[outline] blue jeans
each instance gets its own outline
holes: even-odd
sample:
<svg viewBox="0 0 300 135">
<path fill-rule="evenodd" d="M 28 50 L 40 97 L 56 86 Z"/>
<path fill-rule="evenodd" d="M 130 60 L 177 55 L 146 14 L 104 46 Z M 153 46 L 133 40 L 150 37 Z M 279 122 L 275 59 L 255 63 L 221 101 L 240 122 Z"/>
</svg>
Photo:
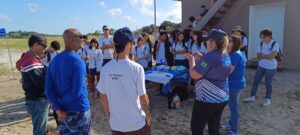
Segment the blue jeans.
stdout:
<svg viewBox="0 0 300 135">
<path fill-rule="evenodd" d="M 48 114 L 49 110 L 49 101 L 45 99 L 43 100 L 27 100 L 26 99 L 25 104 L 27 111 L 31 117 L 33 126 L 33 135 L 46 135 L 47 131 Z"/>
<path fill-rule="evenodd" d="M 272 80 L 274 76 L 277 71 L 277 69 L 266 69 L 259 66 L 258 65 L 257 69 L 254 79 L 251 92 L 251 96 L 256 96 L 256 95 L 258 88 L 260 82 L 263 76 L 265 76 L 266 93 L 265 99 L 266 98 L 267 98 L 271 99 L 272 89 Z"/>
<path fill-rule="evenodd" d="M 229 103 L 230 113 L 231 111 L 230 115 L 230 119 L 229 123 L 230 127 L 230 130 L 235 133 L 238 133 L 238 129 L 239 115 L 239 107 L 238 102 L 239 104 L 239 99 L 240 95 L 243 90 L 244 89 L 230 89 L 229 92 Z"/>
</svg>

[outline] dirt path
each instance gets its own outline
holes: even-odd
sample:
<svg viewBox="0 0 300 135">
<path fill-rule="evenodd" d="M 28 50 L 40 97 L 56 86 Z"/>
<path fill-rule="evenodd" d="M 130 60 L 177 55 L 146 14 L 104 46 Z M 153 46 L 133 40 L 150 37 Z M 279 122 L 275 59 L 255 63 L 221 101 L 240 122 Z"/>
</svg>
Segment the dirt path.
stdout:
<svg viewBox="0 0 300 135">
<path fill-rule="evenodd" d="M 264 85 L 259 86 L 258 99 L 255 103 L 248 104 L 240 102 L 241 117 L 240 126 L 240 135 L 300 135 L 300 72 L 292 71 L 278 72 L 274 78 L 273 87 L 273 95 L 272 106 L 265 108 L 262 107 L 263 98 L 265 94 Z M 8 123 L 16 123 L 7 126 L 0 126 L 0 130 L 0 135 L 28 135 L 32 134 L 32 129 L 31 122 L 25 110 L 24 105 L 23 91 L 18 80 L 10 80 L 13 78 L 6 76 L 0 76 L 0 125 L 3 125 Z M 151 108 L 153 118 L 152 135 L 190 135 L 190 120 L 193 102 L 192 100 L 183 102 L 180 109 L 172 110 L 167 109 L 167 97 L 158 96 L 155 90 L 147 89 L 150 96 Z M 110 131 L 108 126 L 104 119 L 102 111 L 100 107 L 99 99 L 89 99 L 92 107 L 92 135 L 109 135 Z M 251 69 L 247 69 L 248 86 L 247 90 L 242 93 L 241 100 L 249 93 L 252 82 L 249 78 L 253 78 L 255 70 Z M 227 122 L 229 117 L 228 107 L 223 114 L 222 123 Z M 49 125 L 53 128 L 55 127 L 53 119 L 50 119 Z M 222 131 L 222 134 L 226 135 L 227 131 Z M 22 121 L 17 123 L 17 121 Z"/>
</svg>

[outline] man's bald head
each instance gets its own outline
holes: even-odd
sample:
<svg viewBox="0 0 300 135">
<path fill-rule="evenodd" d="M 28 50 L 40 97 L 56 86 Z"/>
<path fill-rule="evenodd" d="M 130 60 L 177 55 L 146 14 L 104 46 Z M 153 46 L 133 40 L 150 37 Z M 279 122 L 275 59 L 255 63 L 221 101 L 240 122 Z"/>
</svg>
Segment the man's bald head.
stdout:
<svg viewBox="0 0 300 135">
<path fill-rule="evenodd" d="M 70 29 L 66 29 L 63 34 L 63 37 L 65 45 L 65 48 L 66 50 L 70 50 L 74 51 L 73 50 L 77 51 L 81 46 L 82 42 L 82 36 L 79 30 L 78 30 L 74 28 L 68 28 Z"/>
<path fill-rule="evenodd" d="M 73 36 L 81 35 L 81 33 L 79 32 L 80 31 L 74 28 L 68 28 L 70 29 L 66 29 L 63 34 L 63 38 L 65 39 Z"/>
</svg>

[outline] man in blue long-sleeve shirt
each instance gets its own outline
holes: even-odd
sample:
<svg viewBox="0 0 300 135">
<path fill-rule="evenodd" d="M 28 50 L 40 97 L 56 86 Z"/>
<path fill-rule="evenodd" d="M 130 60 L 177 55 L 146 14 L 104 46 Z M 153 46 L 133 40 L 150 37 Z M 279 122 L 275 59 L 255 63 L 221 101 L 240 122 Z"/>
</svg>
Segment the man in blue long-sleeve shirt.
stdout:
<svg viewBox="0 0 300 135">
<path fill-rule="evenodd" d="M 75 53 L 80 47 L 82 43 L 82 37 L 79 31 L 75 29 L 66 29 L 63 35 L 66 50 L 57 55 L 49 66 L 46 78 L 46 94 L 48 98 L 53 105 L 54 110 L 56 110 L 60 124 L 59 129 L 61 135 L 68 134 L 82 134 L 86 135 L 90 134 L 90 125 L 91 121 L 90 106 L 88 99 L 88 95 L 87 90 L 85 83 L 86 69 L 84 61 Z"/>
</svg>

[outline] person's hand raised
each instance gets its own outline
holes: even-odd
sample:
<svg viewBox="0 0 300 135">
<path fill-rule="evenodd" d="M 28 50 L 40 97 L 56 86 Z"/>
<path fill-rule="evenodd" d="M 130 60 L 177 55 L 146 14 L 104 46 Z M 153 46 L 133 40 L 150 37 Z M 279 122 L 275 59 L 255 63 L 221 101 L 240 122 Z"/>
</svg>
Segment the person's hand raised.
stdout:
<svg viewBox="0 0 300 135">
<path fill-rule="evenodd" d="M 192 54 L 195 58 L 196 56 L 199 60 L 200 59 L 204 56 L 202 54 L 198 52 L 195 52 Z"/>
<path fill-rule="evenodd" d="M 192 55 L 188 53 L 187 54 L 186 52 L 185 57 L 188 61 L 190 61 L 194 60 L 194 59 L 193 55 Z"/>
</svg>

